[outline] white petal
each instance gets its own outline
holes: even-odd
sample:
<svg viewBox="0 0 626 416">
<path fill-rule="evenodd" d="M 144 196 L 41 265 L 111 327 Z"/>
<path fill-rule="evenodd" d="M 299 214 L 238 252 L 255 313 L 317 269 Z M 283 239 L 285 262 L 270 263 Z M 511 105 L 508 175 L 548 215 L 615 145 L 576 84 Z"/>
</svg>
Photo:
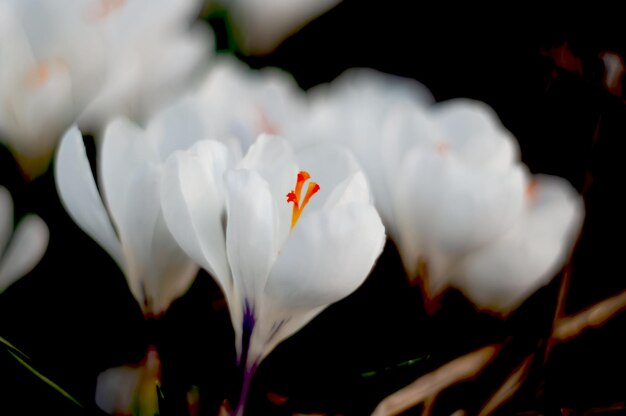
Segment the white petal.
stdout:
<svg viewBox="0 0 626 416">
<path fill-rule="evenodd" d="M 242 48 L 253 53 L 268 53 L 277 46 L 285 38 L 296 31 L 309 21 L 336 5 L 341 0 L 296 1 L 274 0 L 246 0 L 240 1 L 225 2 L 236 20 L 237 27 L 242 37 Z"/>
<path fill-rule="evenodd" d="M 441 136 L 441 131 L 425 111 L 420 106 L 410 103 L 405 105 L 397 104 L 390 109 L 385 119 L 381 121 L 381 136 L 377 141 L 376 145 L 370 145 L 366 157 L 361 158 L 368 175 L 374 195 L 375 204 L 387 229 L 388 234 L 395 239 L 400 239 L 396 209 L 394 205 L 394 194 L 407 191 L 401 188 L 399 177 L 402 173 L 399 168 L 414 147 L 420 146 L 433 149 L 437 146 L 436 142 Z"/>
<path fill-rule="evenodd" d="M 162 107 L 163 103 L 173 98 L 192 85 L 195 77 L 204 70 L 210 60 L 211 51 L 214 49 L 213 34 L 206 24 L 198 23 L 188 30 L 174 36 L 169 34 L 154 44 L 154 48 L 143 63 L 142 76 L 140 80 L 141 86 L 140 106 L 142 110 L 140 116 L 147 116 Z"/>
<path fill-rule="evenodd" d="M 162 272 L 156 268 L 157 264 L 162 265 L 161 261 L 167 262 L 163 258 L 157 263 L 151 250 L 153 241 L 161 237 L 154 234 L 160 212 L 160 203 L 159 186 L 160 182 L 159 169 L 154 166 L 147 165 L 138 168 L 127 177 L 125 186 L 118 192 L 123 193 L 123 200 L 125 204 L 116 218 L 120 240 L 122 245 L 127 266 L 126 275 L 131 291 L 141 306 L 150 308 L 152 299 L 146 298 L 146 291 L 145 284 L 153 279 L 160 279 L 154 275 Z M 148 309 L 143 310 L 147 312 L 155 312 Z"/>
<path fill-rule="evenodd" d="M 330 92 L 334 100 L 338 100 L 344 104 L 350 103 L 357 108 L 375 107 L 380 110 L 391 106 L 407 104 L 426 106 L 433 102 L 433 96 L 427 88 L 416 80 L 385 73 L 368 68 L 350 68 L 343 73 L 329 85 L 323 85 L 316 87 L 311 91 L 315 99 L 319 99 L 323 95 Z"/>
<path fill-rule="evenodd" d="M 275 214 L 276 237 L 279 245 L 288 234 L 290 225 L 292 208 L 287 202 L 286 196 L 295 186 L 298 169 L 292 148 L 286 140 L 278 136 L 260 135 L 239 164 L 238 168 L 253 170 L 260 174 L 269 185 L 271 194 L 276 204 Z"/>
<path fill-rule="evenodd" d="M 277 253 L 276 228 L 275 223 L 274 202 L 267 182 L 255 171 L 243 170 L 235 170 L 227 173 L 226 177 L 227 185 L 227 250 L 229 262 L 231 266 L 234 282 L 243 297 L 254 311 L 255 300 L 263 291 L 269 272 Z"/>
<path fill-rule="evenodd" d="M 224 144 L 214 141 L 207 140 L 199 142 L 187 151 L 174 153 L 166 163 L 163 170 L 161 186 L 161 201 L 164 218 L 170 231 L 180 246 L 194 261 L 212 274 L 220 284 L 226 296 L 230 296 L 232 291 L 232 282 L 226 254 L 224 222 L 225 218 L 225 198 L 223 188 L 223 174 L 233 163 Z"/>
<path fill-rule="evenodd" d="M 365 279 L 382 250 L 385 238 L 384 229 L 377 212 L 372 206 L 359 203 L 338 205 L 332 210 L 317 211 L 306 217 L 301 218 L 283 247 L 271 271 L 265 291 L 273 301 L 295 308 L 313 308 L 338 301 L 353 292 Z"/>
<path fill-rule="evenodd" d="M 359 202 L 365 204 L 370 204 L 372 199 L 369 190 L 368 184 L 364 175 L 360 170 L 350 176 L 335 187 L 331 194 L 327 199 L 323 209 L 331 209 L 336 206 L 345 205 L 350 203 Z"/>
<path fill-rule="evenodd" d="M 297 168 L 293 151 L 288 141 L 281 137 L 264 134 L 261 134 L 238 165 L 239 168 L 257 171 L 268 183 L 274 195 L 285 194 L 289 191 L 289 186 L 295 184 L 295 176 L 297 172 Z"/>
<path fill-rule="evenodd" d="M 0 292 L 4 291 L 9 285 L 32 270 L 37 264 L 43 256 L 47 248 L 49 237 L 49 230 L 45 223 L 38 216 L 32 215 L 23 218 L 19 224 L 7 249 L 0 265 Z"/>
<path fill-rule="evenodd" d="M 0 186 L 0 262 L 13 230 L 13 202 L 10 194 L 8 190 L 2 186 Z"/>
<path fill-rule="evenodd" d="M 560 178 L 545 176 L 537 176 L 536 195 L 531 199 L 529 208 L 523 219 L 506 234 L 465 259 L 454 272 L 453 285 L 460 289 L 478 306 L 502 313 L 507 313 L 516 307 L 538 288 L 548 282 L 563 264 L 577 237 L 584 215 L 584 206 L 580 197 L 567 181 Z"/>
<path fill-rule="evenodd" d="M 270 299 L 262 299 L 261 306 L 260 315 L 257 321 L 250 343 L 248 355 L 248 364 L 259 363 L 279 344 L 287 338 L 294 334 L 307 324 L 329 305 L 325 305 L 313 308 L 308 307 L 298 308 L 283 305 L 275 302 Z"/>
<path fill-rule="evenodd" d="M 71 79 L 67 68 L 62 64 L 48 64 L 48 78 L 39 85 L 27 88 L 21 108 L 17 109 L 16 115 L 20 116 L 23 134 L 19 143 L 14 143 L 19 151 L 28 156 L 52 156 L 54 148 L 63 130 L 71 124 L 74 114 L 73 101 L 71 93 Z"/>
<path fill-rule="evenodd" d="M 80 228 L 105 249 L 124 271 L 125 264 L 122 254 L 121 247 L 97 189 L 87 157 L 81 133 L 76 127 L 72 127 L 65 135 L 61 141 L 55 163 L 55 178 L 59 195 L 67 211 Z"/>
<path fill-rule="evenodd" d="M 108 369 L 98 375 L 96 387 L 95 400 L 97 405 L 106 412 L 113 415 L 124 414 L 152 415 L 158 413 L 158 401 L 156 387 L 160 377 L 160 361 L 156 349 L 150 348 L 144 360 L 139 365 L 127 365 Z"/>
<path fill-rule="evenodd" d="M 432 116 L 442 130 L 443 135 L 441 139 L 450 145 L 450 151 L 455 154 L 466 163 L 471 164 L 484 170 L 502 172 L 510 168 L 511 164 L 519 159 L 519 149 L 516 139 L 501 124 L 495 112 L 483 102 L 465 99 L 455 99 L 434 106 L 432 110 Z"/>
<path fill-rule="evenodd" d="M 107 76 L 98 92 L 85 106 L 78 119 L 78 123 L 81 128 L 87 131 L 98 131 L 113 119 L 119 116 L 134 114 L 129 102 L 133 96 L 137 94 L 138 84 L 142 68 L 140 60 L 136 56 L 132 56 L 117 62 L 117 67 L 124 69 L 110 70 Z"/>
<path fill-rule="evenodd" d="M 409 154 L 400 170 L 395 198 L 398 215 L 399 244 L 404 263 L 410 275 L 415 275 L 420 257 L 427 261 L 430 279 L 435 292 L 445 286 L 445 264 L 486 243 L 509 228 L 522 213 L 526 181 L 526 174 L 521 166 L 504 173 L 491 173 L 465 167 L 450 155 L 416 148 Z"/>
<path fill-rule="evenodd" d="M 172 302 L 186 292 L 198 272 L 198 268 L 181 249 L 168 230 L 164 221 L 162 213 L 160 213 L 155 226 L 152 242 L 150 249 L 153 267 L 152 272 L 144 281 L 144 289 L 151 305 L 151 311 L 157 315 L 165 312 Z"/>
<path fill-rule="evenodd" d="M 141 376 L 142 368 L 127 366 L 108 369 L 98 375 L 96 387 L 95 400 L 98 407 L 107 413 L 112 415 L 117 414 L 132 414 L 134 400 L 136 391 Z"/>
<path fill-rule="evenodd" d="M 311 176 L 310 180 L 316 182 L 321 188 L 310 201 L 304 212 L 313 211 L 318 209 L 325 205 L 330 195 L 337 187 L 342 182 L 351 177 L 360 170 L 358 163 L 352 154 L 346 147 L 333 143 L 329 143 L 323 142 L 301 147 L 297 150 L 296 159 L 300 170 L 306 170 Z M 295 184 L 295 178 L 292 178 L 291 190 Z"/>
<path fill-rule="evenodd" d="M 123 226 L 120 222 L 124 218 L 128 204 L 128 198 L 133 195 L 128 193 L 129 185 L 129 179 L 134 175 L 136 171 L 142 169 L 146 166 L 157 161 L 156 152 L 150 145 L 143 131 L 133 123 L 124 118 L 118 118 L 107 125 L 98 160 L 100 176 L 104 196 L 113 221 L 120 231 Z"/>
<path fill-rule="evenodd" d="M 189 97 L 178 101 L 171 106 L 163 110 L 150 120 L 146 130 L 148 135 L 154 142 L 159 151 L 160 160 L 164 162 L 172 154 L 178 150 L 183 150 L 187 149 L 200 140 L 211 138 L 208 135 L 205 123 L 200 114 L 200 103 L 195 98 Z"/>
</svg>

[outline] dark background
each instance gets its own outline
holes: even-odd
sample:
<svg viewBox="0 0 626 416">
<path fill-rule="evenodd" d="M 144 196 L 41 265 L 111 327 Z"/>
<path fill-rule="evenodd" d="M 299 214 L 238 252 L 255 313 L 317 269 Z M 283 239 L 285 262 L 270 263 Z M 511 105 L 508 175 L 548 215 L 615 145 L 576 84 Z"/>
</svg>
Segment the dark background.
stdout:
<svg viewBox="0 0 626 416">
<path fill-rule="evenodd" d="M 625 56 L 626 38 L 613 10 L 580 10 L 575 17 L 544 9 L 510 11 L 494 18 L 490 10 L 453 10 L 450 5 L 415 11 L 408 2 L 347 0 L 297 33 L 268 57 L 243 58 L 253 67 L 278 66 L 292 73 L 303 89 L 331 80 L 349 67 L 369 67 L 416 79 L 425 84 L 439 101 L 461 96 L 482 100 L 494 108 L 504 124 L 519 139 L 523 159 L 533 171 L 566 177 L 585 197 L 587 216 L 574 256 L 565 312 L 572 313 L 626 288 L 621 265 L 624 254 L 622 202 L 624 142 L 626 138 L 626 110 L 623 91 L 609 91 L 603 84 L 604 68 L 598 54 L 609 50 Z M 356 293 L 328 309 L 270 355 L 257 372 L 249 403 L 250 414 L 290 415 L 294 412 L 368 415 L 382 398 L 449 360 L 491 342 L 506 342 L 498 360 L 477 379 L 449 390 L 438 398 L 434 413 L 447 415 L 460 408 L 475 413 L 509 372 L 534 350 L 538 356 L 526 384 L 500 414 L 624 414 L 626 343 L 622 338 L 626 319 L 619 315 L 606 325 L 554 349 L 544 365 L 542 358 L 556 304 L 559 278 L 535 294 L 506 322 L 476 312 L 458 293 L 449 292 L 436 315 L 427 319 L 418 289 L 407 284 L 395 248 L 389 243 L 371 276 Z M 237 398 L 237 382 L 231 325 L 220 293 L 208 275 L 202 273 L 187 294 L 175 303 L 161 320 L 146 322 L 113 260 L 69 219 L 58 201 L 51 170 L 33 182 L 24 181 L 9 152 L 0 148 L 0 184 L 12 191 L 18 219 L 31 211 L 43 217 L 52 232 L 48 250 L 39 267 L 0 296 L 0 334 L 26 352 L 37 369 L 60 385 L 87 407 L 80 410 L 26 370 L 0 349 L 0 414 L 99 414 L 93 403 L 96 375 L 104 369 L 142 359 L 148 343 L 157 344 L 163 364 L 164 414 L 182 414 L 184 393 L 192 384 L 200 387 L 200 414 L 214 415 L 223 397 Z M 221 48 L 226 47 L 221 25 L 215 22 Z M 288 400 L 282 405 L 275 404 L 276 394 Z"/>
</svg>

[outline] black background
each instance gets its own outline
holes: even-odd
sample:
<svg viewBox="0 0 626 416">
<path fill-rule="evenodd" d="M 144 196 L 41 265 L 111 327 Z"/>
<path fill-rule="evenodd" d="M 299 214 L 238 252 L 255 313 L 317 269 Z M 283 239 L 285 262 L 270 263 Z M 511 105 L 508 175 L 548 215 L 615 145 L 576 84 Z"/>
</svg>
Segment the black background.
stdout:
<svg viewBox="0 0 626 416">
<path fill-rule="evenodd" d="M 624 254 L 622 189 L 626 114 L 623 91 L 610 93 L 602 84 L 604 68 L 598 54 L 609 50 L 625 56 L 626 40 L 613 10 L 579 10 L 574 17 L 552 9 L 515 10 L 493 16 L 494 10 L 458 9 L 449 5 L 419 10 L 402 1 L 372 2 L 347 0 L 288 40 L 268 57 L 243 58 L 253 67 L 278 66 L 292 73 L 303 89 L 331 80 L 349 67 L 370 67 L 420 80 L 439 101 L 461 96 L 481 100 L 493 107 L 506 127 L 519 139 L 523 159 L 532 171 L 565 176 L 585 197 L 587 218 L 572 261 L 572 276 L 565 312 L 573 313 L 626 287 L 621 266 Z M 439 365 L 489 342 L 507 341 L 499 359 L 476 380 L 451 389 L 438 398 L 434 413 L 447 415 L 462 407 L 473 415 L 508 373 L 532 350 L 539 354 L 528 381 L 500 414 L 557 414 L 571 410 L 578 415 L 590 410 L 600 414 L 622 414 L 625 400 L 626 343 L 621 336 L 626 326 L 623 315 L 553 350 L 544 365 L 541 357 L 556 305 L 559 277 L 535 294 L 506 322 L 474 312 L 458 293 L 450 292 L 434 317 L 426 318 L 418 290 L 407 285 L 394 245 L 389 244 L 368 281 L 350 297 L 330 308 L 268 356 L 256 375 L 249 403 L 249 414 L 285 414 L 315 412 L 334 414 L 368 414 L 382 398 Z M 184 393 L 191 383 L 201 387 L 201 414 L 213 415 L 224 396 L 236 398 L 238 382 L 230 324 L 221 295 L 209 276 L 202 273 L 189 291 L 158 321 L 145 322 L 115 263 L 69 219 L 58 201 L 51 170 L 33 182 L 24 181 L 7 150 L 0 148 L 0 184 L 11 190 L 16 206 L 16 219 L 31 211 L 41 216 L 50 227 L 51 239 L 47 254 L 36 269 L 0 296 L 0 336 L 8 339 L 29 355 L 33 364 L 83 403 L 87 409 L 79 409 L 30 374 L 4 351 L 0 351 L 0 414 L 99 414 L 93 403 L 96 375 L 104 369 L 141 359 L 149 342 L 158 346 L 163 364 L 164 414 L 182 414 Z M 267 397 L 268 391 L 289 398 L 284 405 L 275 405 Z M 410 359 L 419 359 L 414 365 L 397 365 Z"/>
</svg>

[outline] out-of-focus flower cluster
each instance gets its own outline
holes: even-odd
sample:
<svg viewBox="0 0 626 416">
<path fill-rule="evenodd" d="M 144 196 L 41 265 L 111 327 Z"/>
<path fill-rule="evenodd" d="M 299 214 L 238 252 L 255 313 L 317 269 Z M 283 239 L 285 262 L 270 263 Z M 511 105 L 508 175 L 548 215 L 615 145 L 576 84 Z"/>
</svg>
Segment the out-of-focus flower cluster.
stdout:
<svg viewBox="0 0 626 416">
<path fill-rule="evenodd" d="M 200 6 L 196 0 L 151 2 L 147 9 L 144 2 L 135 0 L 96 0 L 62 1 L 51 3 L 34 0 L 18 1 L 3 0 L 0 5 L 0 132 L 3 142 L 12 149 L 29 175 L 37 175 L 44 169 L 60 135 L 76 120 L 95 133 L 112 115 L 124 115 L 143 118 L 189 83 L 190 76 L 206 67 L 213 47 L 212 35 L 206 25 L 199 23 L 190 25 Z"/>
<path fill-rule="evenodd" d="M 463 98 L 435 104 L 427 88 L 414 81 L 363 69 L 349 70 L 333 82 L 304 93 L 289 75 L 273 68 L 255 72 L 233 58 L 212 56 L 212 35 L 207 26 L 194 20 L 203 5 L 194 0 L 170 1 L 93 0 L 45 2 L 0 1 L 0 137 L 30 175 L 43 172 L 60 136 L 54 173 L 60 198 L 73 220 L 117 262 L 146 318 L 160 317 L 190 286 L 200 266 L 216 279 L 226 298 L 235 334 L 239 364 L 246 375 L 236 414 L 243 414 L 247 390 L 257 367 L 276 345 L 300 329 L 329 305 L 354 292 L 367 277 L 385 244 L 385 231 L 398 247 L 408 277 L 422 286 L 426 299 L 435 300 L 450 287 L 460 289 L 477 307 L 505 317 L 560 270 L 571 251 L 583 221 L 583 201 L 571 185 L 561 178 L 531 174 L 520 160 L 518 144 L 487 105 Z M 225 2 L 247 48 L 267 50 L 302 20 L 337 2 L 291 2 L 245 2 Z M 36 216 L 22 220 L 8 246 L 12 226 L 11 200 L 7 191 L 0 187 L 0 290 L 30 270 L 42 255 L 47 242 L 47 228 Z M 158 374 L 158 352 L 150 348 L 142 365 L 114 368 L 100 374 L 96 402 L 110 414 L 133 408 L 152 413 L 158 399 L 147 386 Z M 94 178 L 80 128 L 95 135 L 97 173 Z M 268 23 L 278 9 L 284 15 L 279 26 Z"/>
</svg>

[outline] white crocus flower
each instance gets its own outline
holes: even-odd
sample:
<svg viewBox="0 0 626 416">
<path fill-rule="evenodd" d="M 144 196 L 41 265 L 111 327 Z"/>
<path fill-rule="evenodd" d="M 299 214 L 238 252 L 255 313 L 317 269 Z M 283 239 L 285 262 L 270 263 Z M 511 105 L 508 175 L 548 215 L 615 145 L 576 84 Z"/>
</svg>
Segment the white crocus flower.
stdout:
<svg viewBox="0 0 626 416">
<path fill-rule="evenodd" d="M 449 286 L 457 287 L 480 307 L 504 314 L 512 310 L 556 273 L 570 252 L 581 225 L 584 210 L 581 198 L 568 182 L 556 177 L 531 176 L 519 159 L 519 149 L 514 137 L 503 127 L 491 109 L 477 101 L 457 100 L 431 105 L 428 96 L 415 87 L 409 95 L 396 79 L 373 72 L 356 71 L 345 74 L 339 80 L 312 93 L 315 101 L 309 134 L 318 135 L 315 127 L 325 129 L 324 134 L 348 145 L 357 155 L 371 182 L 376 202 L 390 235 L 398 247 L 407 272 L 412 279 L 423 278 L 428 297 L 436 296 Z"/>
<path fill-rule="evenodd" d="M 310 21 L 337 5 L 342 0 L 210 0 L 209 4 L 221 6 L 227 10 L 232 22 L 239 41 L 239 46 L 243 51 L 253 54 L 260 54 L 269 53 L 279 45 L 281 41 L 293 34 Z"/>
<path fill-rule="evenodd" d="M 0 0 L 0 138 L 14 154 L 27 174 L 35 177 L 44 170 L 59 138 L 79 116 L 81 123 L 96 134 L 113 115 L 143 118 L 177 94 L 189 84 L 196 72 L 205 68 L 213 45 L 212 35 L 205 24 L 190 25 L 200 6 L 200 0 L 161 0 L 149 2 L 138 0 L 60 0 L 52 3 L 35 0 Z"/>
<path fill-rule="evenodd" d="M 305 116 L 307 107 L 306 97 L 289 74 L 278 69 L 268 68 L 261 70 L 252 70 L 243 63 L 232 58 L 218 57 L 199 88 L 195 93 L 172 105 L 168 110 L 168 115 L 160 118 L 173 128 L 185 131 L 180 139 L 188 142 L 210 137 L 223 141 L 233 151 L 245 152 L 261 133 L 288 135 L 298 128 Z"/>
<path fill-rule="evenodd" d="M 21 220 L 13 233 L 13 203 L 10 194 L 6 188 L 0 186 L 0 293 L 17 280 L 31 271 L 42 258 L 47 248 L 49 237 L 49 230 L 41 218 L 32 214 L 25 217 Z"/>
<path fill-rule="evenodd" d="M 98 154 L 99 182 L 104 198 L 100 195 L 88 161 L 81 133 L 75 126 L 62 138 L 55 163 L 55 177 L 61 200 L 72 218 L 84 231 L 104 248 L 118 264 L 126 277 L 130 289 L 147 318 L 163 314 L 172 302 L 187 290 L 198 271 L 198 267 L 182 252 L 165 225 L 160 204 L 160 180 L 163 161 L 176 146 L 178 136 L 151 123 L 145 131 L 125 119 L 116 119 L 108 125 Z M 156 396 L 151 396 L 146 384 L 154 388 L 159 376 L 154 369 L 158 362 L 158 352 L 153 348 L 142 364 L 109 369 L 99 375 L 96 396 L 98 405 L 104 410 L 112 413 L 123 410 L 120 406 L 140 404 L 142 409 L 156 409 Z"/>
<path fill-rule="evenodd" d="M 0 139 L 14 153 L 27 175 L 36 176 L 44 170 L 59 138 L 97 90 L 104 76 L 102 52 L 103 43 L 99 35 L 89 28 L 80 11 L 84 1 L 60 0 L 53 3 L 30 0 L 1 0 L 0 5 Z"/>
<path fill-rule="evenodd" d="M 158 109 L 185 90 L 207 66 L 214 46 L 213 35 L 207 24 L 200 22 L 191 23 L 197 16 L 202 2 L 198 0 L 157 0 L 147 3 L 141 0 L 90 0 L 84 11 L 94 29 L 101 33 L 105 43 L 107 58 L 107 76 L 98 94 L 81 115 L 79 121 L 80 126 L 95 131 L 116 115 L 122 115 L 138 120 L 144 120 Z"/>
<path fill-rule="evenodd" d="M 96 185 L 87 157 L 81 133 L 76 127 L 72 127 L 64 136 L 60 144 L 55 164 L 55 177 L 60 197 L 69 214 L 78 225 L 107 251 L 124 272 L 130 289 L 146 316 L 160 315 L 167 309 L 170 303 L 186 291 L 197 272 L 197 267 L 179 248 L 165 225 L 160 207 L 159 184 L 163 159 L 168 156 L 160 153 L 166 145 L 167 139 L 175 140 L 175 136 L 163 137 L 148 134 L 126 119 L 118 119 L 108 124 L 98 156 L 100 187 L 104 195 L 103 199 Z"/>
<path fill-rule="evenodd" d="M 277 136 L 262 135 L 243 159 L 236 163 L 224 143 L 209 140 L 198 143 L 188 151 L 175 153 L 166 164 L 162 185 L 161 198 L 165 219 L 172 233 L 185 252 L 214 276 L 221 286 L 229 304 L 240 365 L 247 367 L 239 413 L 241 412 L 250 377 L 263 358 L 280 342 L 294 333 L 330 304 L 343 298 L 355 290 L 367 276 L 384 245 L 384 228 L 371 202 L 365 179 L 350 154 L 337 146 L 320 144 L 293 151 L 288 142 Z"/>
</svg>

